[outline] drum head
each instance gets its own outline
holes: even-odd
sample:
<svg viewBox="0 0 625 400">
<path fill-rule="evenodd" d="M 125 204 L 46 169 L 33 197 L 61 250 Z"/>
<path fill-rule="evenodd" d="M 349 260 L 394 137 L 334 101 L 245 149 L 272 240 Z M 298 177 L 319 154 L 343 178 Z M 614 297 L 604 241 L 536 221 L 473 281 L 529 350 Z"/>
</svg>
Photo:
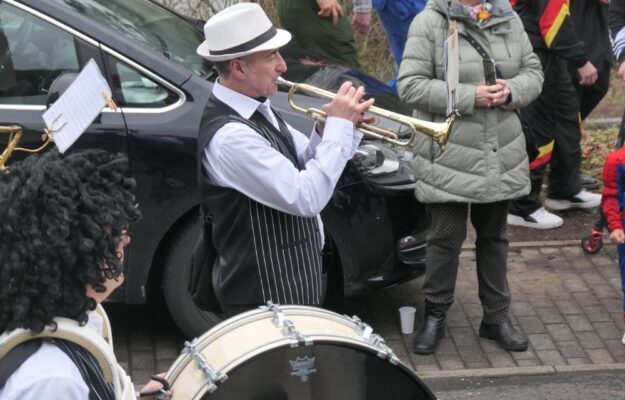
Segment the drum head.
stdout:
<svg viewBox="0 0 625 400">
<path fill-rule="evenodd" d="M 384 400 L 425 399 L 432 400 L 437 399 L 417 376 L 401 364 L 393 365 L 387 360 L 380 358 L 371 350 L 342 343 L 316 341 L 313 346 L 281 347 L 265 352 L 240 364 L 228 372 L 228 379 L 219 385 L 215 392 L 203 395 L 202 399 L 275 400 L 318 400 L 335 399 L 348 400 L 353 399 Z"/>
</svg>

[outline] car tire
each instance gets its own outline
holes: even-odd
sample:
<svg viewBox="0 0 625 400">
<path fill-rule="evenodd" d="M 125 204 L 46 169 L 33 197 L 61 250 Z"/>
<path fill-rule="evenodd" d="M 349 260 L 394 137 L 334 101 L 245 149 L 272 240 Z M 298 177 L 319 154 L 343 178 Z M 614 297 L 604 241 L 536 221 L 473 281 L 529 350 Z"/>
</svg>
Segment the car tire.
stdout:
<svg viewBox="0 0 625 400">
<path fill-rule="evenodd" d="M 188 290 L 188 283 L 191 266 L 191 256 L 194 245 L 199 235 L 200 229 L 200 223 L 197 217 L 183 223 L 179 229 L 173 235 L 166 255 L 162 282 L 165 301 L 172 317 L 183 333 L 190 338 L 198 337 L 223 320 L 215 313 L 201 310 L 195 304 Z"/>
</svg>

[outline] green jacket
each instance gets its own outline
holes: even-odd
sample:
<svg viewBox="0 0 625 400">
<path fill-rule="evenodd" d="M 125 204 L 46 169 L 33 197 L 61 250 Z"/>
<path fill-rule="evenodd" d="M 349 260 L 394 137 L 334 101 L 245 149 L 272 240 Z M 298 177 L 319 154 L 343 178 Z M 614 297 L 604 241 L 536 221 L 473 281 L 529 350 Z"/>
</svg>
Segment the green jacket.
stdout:
<svg viewBox="0 0 625 400">
<path fill-rule="evenodd" d="M 459 84 L 457 96 L 457 105 L 459 113 L 446 148 L 442 154 L 430 137 L 421 134 L 414 150 L 413 168 L 417 179 L 415 194 L 419 201 L 429 203 L 453 202 L 484 203 L 521 197 L 529 192 L 529 175 L 525 141 L 519 119 L 513 110 L 527 105 L 539 95 L 542 89 L 543 77 L 540 61 L 534 53 L 521 21 L 511 8 L 508 0 L 493 0 L 492 17 L 482 28 L 461 13 L 462 7 L 457 0 L 452 0 L 448 12 L 446 0 L 430 0 L 424 11 L 417 15 L 411 25 L 398 76 L 398 91 L 401 98 L 415 108 L 415 117 L 429 121 L 444 121 L 446 109 L 446 84 L 444 80 L 443 44 L 448 35 L 448 21 L 442 13 L 456 19 L 459 33 Z M 474 107 L 476 87 L 484 81 L 482 58 L 464 35 L 468 31 L 494 59 L 511 92 L 511 101 L 506 105 L 492 109 Z"/>
</svg>

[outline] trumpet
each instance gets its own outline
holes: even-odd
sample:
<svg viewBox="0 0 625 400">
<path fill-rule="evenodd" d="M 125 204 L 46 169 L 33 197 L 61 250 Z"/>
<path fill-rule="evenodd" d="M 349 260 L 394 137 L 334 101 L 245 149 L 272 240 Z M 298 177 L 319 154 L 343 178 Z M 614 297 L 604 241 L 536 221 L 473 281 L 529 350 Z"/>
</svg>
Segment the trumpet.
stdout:
<svg viewBox="0 0 625 400">
<path fill-rule="evenodd" d="M 356 126 L 364 135 L 373 138 L 382 140 L 391 144 L 411 149 L 416 145 L 417 137 L 417 132 L 431 137 L 436 141 L 442 152 L 445 148 L 455 119 L 455 114 L 452 114 L 445 122 L 439 123 L 425 121 L 414 118 L 373 106 L 371 106 L 366 112 L 388 119 L 395 122 L 400 125 L 397 131 L 387 128 L 383 128 L 375 124 L 371 124 L 359 122 Z M 279 84 L 290 87 L 288 94 L 288 103 L 294 110 L 305 114 L 314 120 L 324 122 L 327 117 L 326 113 L 321 110 L 314 108 L 304 108 L 297 105 L 293 99 L 295 93 L 299 91 L 303 93 L 331 100 L 337 95 L 333 92 L 322 89 L 312 85 L 291 82 L 279 76 L 276 81 Z M 402 125 L 410 130 L 410 136 L 406 139 L 401 140 L 399 132 Z"/>
</svg>

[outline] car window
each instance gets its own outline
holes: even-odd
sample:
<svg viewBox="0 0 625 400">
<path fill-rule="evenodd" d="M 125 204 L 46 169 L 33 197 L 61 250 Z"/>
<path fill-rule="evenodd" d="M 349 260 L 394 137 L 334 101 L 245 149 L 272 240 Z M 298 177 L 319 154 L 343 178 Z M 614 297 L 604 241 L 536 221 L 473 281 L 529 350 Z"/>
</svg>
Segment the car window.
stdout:
<svg viewBox="0 0 625 400">
<path fill-rule="evenodd" d="M 23 11 L 4 2 L 0 2 L 0 104 L 45 105 L 48 90 L 53 80 L 65 70 L 79 70 L 79 65 L 75 44 L 71 34 L 48 22 Z"/>
<path fill-rule="evenodd" d="M 113 73 L 112 75 L 115 97 L 120 106 L 127 107 L 153 108 L 164 107 L 174 103 L 178 100 L 178 96 L 173 92 L 134 68 L 118 60 L 113 60 Z"/>
<path fill-rule="evenodd" d="M 211 72 L 212 64 L 197 54 L 196 50 L 200 43 L 204 40 L 203 33 L 194 27 L 190 22 L 171 13 L 156 5 L 145 0 L 55 0 L 58 2 L 86 16 L 117 32 L 133 42 L 181 65 L 197 75 L 204 76 Z"/>
</svg>

